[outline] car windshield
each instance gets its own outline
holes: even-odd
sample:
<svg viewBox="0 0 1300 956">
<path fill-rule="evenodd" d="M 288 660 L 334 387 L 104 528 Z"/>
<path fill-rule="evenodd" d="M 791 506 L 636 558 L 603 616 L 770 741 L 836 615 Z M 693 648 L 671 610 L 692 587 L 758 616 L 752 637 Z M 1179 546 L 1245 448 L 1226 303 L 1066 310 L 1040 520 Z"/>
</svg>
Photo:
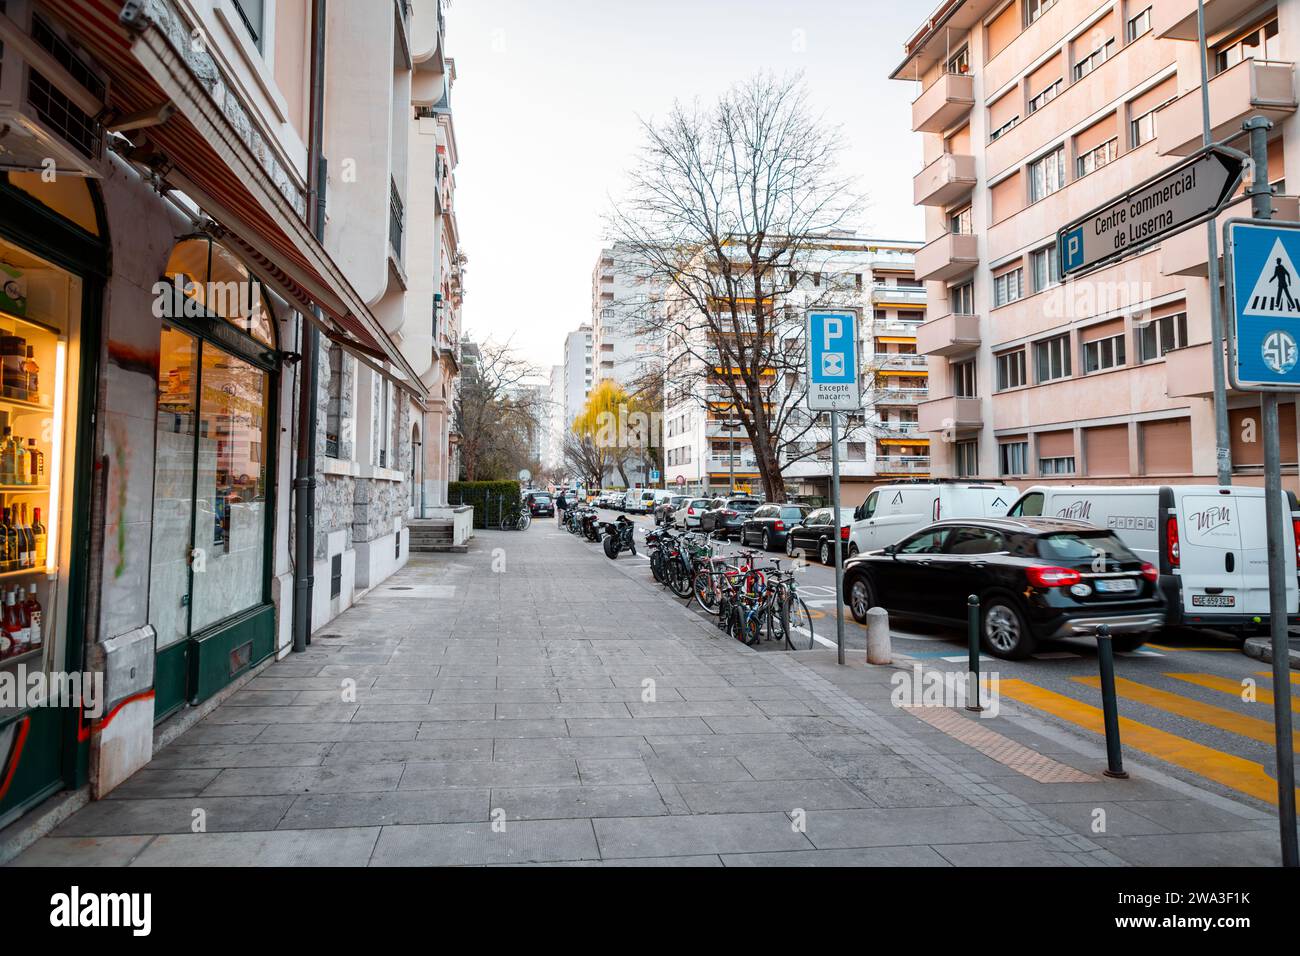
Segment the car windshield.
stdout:
<svg viewBox="0 0 1300 956">
<path fill-rule="evenodd" d="M 760 505 L 759 501 L 751 499 L 734 499 L 729 503 L 733 510 L 746 511 L 751 511 L 755 509 Z"/>
<path fill-rule="evenodd" d="M 1100 558 L 1121 562 L 1133 562 L 1138 558 L 1114 535 L 1108 532 L 1071 531 L 1047 534 L 1038 539 L 1038 550 L 1041 557 L 1054 561 L 1078 563 L 1089 562 Z"/>
<path fill-rule="evenodd" d="M 541 503 L 550 503 L 551 497 L 549 493 L 534 494 L 534 501 Z"/>
<path fill-rule="evenodd" d="M 794 506 L 789 506 L 781 509 L 780 516 L 785 520 L 790 520 L 797 521 L 801 520 L 806 512 L 805 508 Z"/>
</svg>

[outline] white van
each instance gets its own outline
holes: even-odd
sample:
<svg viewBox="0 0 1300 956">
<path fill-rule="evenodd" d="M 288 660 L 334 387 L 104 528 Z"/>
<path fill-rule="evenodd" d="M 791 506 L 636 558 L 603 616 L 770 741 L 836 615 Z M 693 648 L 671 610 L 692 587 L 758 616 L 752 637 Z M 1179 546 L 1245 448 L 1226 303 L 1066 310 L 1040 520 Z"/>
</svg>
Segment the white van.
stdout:
<svg viewBox="0 0 1300 956">
<path fill-rule="evenodd" d="M 650 488 L 634 488 L 628 490 L 624 496 L 624 511 L 628 513 L 645 514 L 652 512 L 656 503 L 656 495 L 666 493 Z"/>
<path fill-rule="evenodd" d="M 1136 486 L 1033 486 L 1009 510 L 1011 516 L 1040 515 L 1081 519 L 1115 532 L 1134 553 L 1159 568 L 1161 589 L 1166 599 L 1168 623 L 1233 630 L 1255 630 L 1269 623 L 1269 596 L 1264 489 L 1256 487 L 1204 485 Z M 1296 532 L 1300 514 L 1294 495 L 1284 491 L 1284 524 L 1288 620 L 1298 622 Z"/>
<path fill-rule="evenodd" d="M 881 549 L 939 519 L 1004 516 L 1019 493 L 1015 487 L 998 482 L 957 481 L 949 482 L 904 482 L 878 486 L 854 512 L 850 535 L 850 554 Z"/>
</svg>

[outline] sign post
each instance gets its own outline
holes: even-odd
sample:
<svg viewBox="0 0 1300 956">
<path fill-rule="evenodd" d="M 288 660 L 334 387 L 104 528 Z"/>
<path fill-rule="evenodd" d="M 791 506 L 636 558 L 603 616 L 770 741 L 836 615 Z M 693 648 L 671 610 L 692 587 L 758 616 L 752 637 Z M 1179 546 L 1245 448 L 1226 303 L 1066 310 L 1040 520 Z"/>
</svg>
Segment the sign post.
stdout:
<svg viewBox="0 0 1300 956">
<path fill-rule="evenodd" d="M 825 411 L 830 414 L 832 463 L 831 506 L 835 521 L 834 543 L 835 561 L 836 627 L 838 664 L 845 665 L 843 605 L 843 548 L 841 536 L 840 473 L 838 412 L 859 410 L 861 406 L 858 343 L 859 310 L 855 309 L 809 311 L 807 315 L 808 407 L 811 411 Z"/>
<path fill-rule="evenodd" d="M 1273 222 L 1266 139 L 1271 122 L 1256 115 L 1243 125 L 1249 131 L 1255 168 L 1250 189 L 1253 219 L 1231 219 L 1225 224 L 1224 250 L 1227 279 L 1229 375 L 1233 388 L 1261 392 L 1261 420 L 1264 448 L 1269 607 L 1274 706 L 1278 806 L 1283 866 L 1300 867 L 1300 849 L 1297 844 L 1294 763 L 1290 685 L 1286 560 L 1284 554 L 1285 520 L 1281 483 L 1278 393 L 1300 391 L 1300 272 L 1300 223 Z"/>
</svg>

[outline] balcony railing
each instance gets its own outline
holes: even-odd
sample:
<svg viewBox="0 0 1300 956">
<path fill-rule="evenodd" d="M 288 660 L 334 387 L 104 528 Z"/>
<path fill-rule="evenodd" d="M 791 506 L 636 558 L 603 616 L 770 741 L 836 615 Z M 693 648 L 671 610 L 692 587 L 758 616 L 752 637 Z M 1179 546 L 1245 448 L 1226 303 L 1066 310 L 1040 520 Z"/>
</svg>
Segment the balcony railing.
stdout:
<svg viewBox="0 0 1300 956">
<path fill-rule="evenodd" d="M 878 473 L 899 473 L 906 474 L 927 473 L 930 468 L 930 456 L 877 456 L 876 461 L 876 469 Z"/>
<path fill-rule="evenodd" d="M 929 388 L 888 388 L 879 390 L 874 395 L 875 405 L 914 405 L 927 400 Z"/>
<path fill-rule="evenodd" d="M 878 283 L 873 285 L 871 292 L 871 299 L 873 303 L 881 304 L 888 303 L 895 303 L 910 307 L 924 307 L 927 303 L 928 298 L 927 291 L 924 287 L 894 286 Z"/>
<path fill-rule="evenodd" d="M 390 245 L 396 258 L 400 263 L 403 254 L 404 206 L 394 179 L 390 179 L 390 204 L 389 235 Z"/>
<path fill-rule="evenodd" d="M 886 368 L 893 369 L 906 368 L 925 369 L 927 365 L 926 356 L 918 354 L 900 353 L 874 353 L 874 364 L 879 368 Z"/>
<path fill-rule="evenodd" d="M 875 434 L 882 438 L 901 437 L 909 437 L 919 434 L 919 422 L 913 421 L 891 421 L 876 419 L 868 422 L 868 428 Z"/>
</svg>

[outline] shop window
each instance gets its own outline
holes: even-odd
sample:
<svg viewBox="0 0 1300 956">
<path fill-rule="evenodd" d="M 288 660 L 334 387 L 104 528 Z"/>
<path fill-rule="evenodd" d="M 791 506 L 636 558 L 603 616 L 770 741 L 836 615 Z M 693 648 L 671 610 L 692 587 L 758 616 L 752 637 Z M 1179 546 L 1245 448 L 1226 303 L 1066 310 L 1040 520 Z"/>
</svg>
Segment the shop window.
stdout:
<svg viewBox="0 0 1300 956">
<path fill-rule="evenodd" d="M 84 177 L 68 175 L 55 177 L 50 181 L 39 173 L 10 171 L 8 175 L 9 183 L 49 209 L 92 235 L 99 235 L 98 217 L 89 184 Z"/>
<path fill-rule="evenodd" d="M 237 257 L 224 246 L 207 236 L 195 236 L 180 240 L 174 247 L 165 270 L 167 277 L 179 285 L 184 295 L 199 307 L 199 311 L 208 316 L 222 319 L 262 344 L 274 347 L 274 335 L 270 313 L 263 296 L 260 283 Z"/>
</svg>

